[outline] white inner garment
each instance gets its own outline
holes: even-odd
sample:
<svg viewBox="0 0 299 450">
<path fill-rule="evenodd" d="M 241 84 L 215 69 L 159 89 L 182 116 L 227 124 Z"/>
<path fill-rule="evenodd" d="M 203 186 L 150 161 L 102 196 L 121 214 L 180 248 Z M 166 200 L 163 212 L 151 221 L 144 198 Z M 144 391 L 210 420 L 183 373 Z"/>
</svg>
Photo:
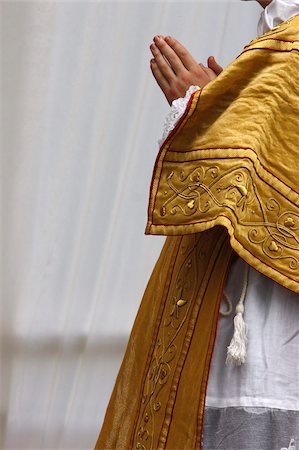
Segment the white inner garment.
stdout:
<svg viewBox="0 0 299 450">
<path fill-rule="evenodd" d="M 185 95 L 184 98 L 179 98 L 173 101 L 170 108 L 169 112 L 164 121 L 162 138 L 159 141 L 160 147 L 166 139 L 170 133 L 175 127 L 179 120 L 181 118 L 185 111 L 190 98 L 193 93 L 200 89 L 200 86 L 190 86 Z"/>
<path fill-rule="evenodd" d="M 259 36 L 267 32 L 280 23 L 285 21 L 299 13 L 299 0 L 273 0 L 263 11 L 260 18 L 258 25 L 258 34 Z"/>
<path fill-rule="evenodd" d="M 246 297 L 244 318 L 248 326 L 247 360 L 242 366 L 226 365 L 226 349 L 230 342 L 233 332 L 233 314 L 228 317 L 220 317 L 218 327 L 207 392 L 206 405 L 217 407 L 239 406 L 279 408 L 289 410 L 299 410 L 299 296 L 250 268 L 248 285 Z M 233 304 L 233 308 L 237 304 L 242 288 L 244 273 L 246 263 L 238 257 L 231 267 L 225 290 Z M 223 299 L 221 309 L 225 310 L 227 304 Z"/>
</svg>

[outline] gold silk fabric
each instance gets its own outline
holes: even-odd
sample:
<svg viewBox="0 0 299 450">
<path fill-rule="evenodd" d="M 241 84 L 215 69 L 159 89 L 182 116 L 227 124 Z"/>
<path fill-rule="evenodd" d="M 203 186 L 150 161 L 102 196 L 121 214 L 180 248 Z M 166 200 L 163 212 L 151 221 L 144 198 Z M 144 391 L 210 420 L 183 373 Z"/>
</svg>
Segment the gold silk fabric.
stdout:
<svg viewBox="0 0 299 450">
<path fill-rule="evenodd" d="M 150 193 L 147 233 L 168 235 L 147 286 L 137 314 L 96 445 L 95 450 L 197 450 L 202 448 L 203 419 L 207 384 L 215 339 L 220 303 L 233 249 L 253 267 L 295 292 L 299 292 L 298 252 L 299 248 L 299 164 L 299 114 L 298 106 L 299 47 L 298 38 L 299 16 L 295 16 L 248 45 L 237 59 L 213 81 L 191 98 L 184 116 L 161 148 L 155 166 Z"/>
<path fill-rule="evenodd" d="M 200 449 L 201 445 L 205 399 L 209 370 L 215 338 L 220 302 L 232 252 L 227 233 L 220 227 L 215 227 L 202 233 L 167 238 L 146 289 L 134 323 L 126 350 L 107 409 L 103 425 L 95 447 L 96 450 L 127 450 L 131 449 L 154 450 L 184 450 Z"/>
<path fill-rule="evenodd" d="M 155 166 L 151 187 L 146 234 L 182 235 L 200 232 L 220 224 L 228 230 L 232 247 L 243 259 L 257 270 L 284 286 L 299 293 L 299 50 L 299 14 L 251 42 L 243 51 L 218 77 L 192 96 L 185 113 L 160 150 Z"/>
</svg>

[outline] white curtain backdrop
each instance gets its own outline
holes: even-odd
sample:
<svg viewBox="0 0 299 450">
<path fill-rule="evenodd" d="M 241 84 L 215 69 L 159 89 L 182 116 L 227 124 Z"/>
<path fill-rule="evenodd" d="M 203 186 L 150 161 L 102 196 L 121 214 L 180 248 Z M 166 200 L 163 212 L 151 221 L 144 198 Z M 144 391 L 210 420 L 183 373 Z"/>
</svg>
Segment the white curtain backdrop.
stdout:
<svg viewBox="0 0 299 450">
<path fill-rule="evenodd" d="M 225 67 L 256 34 L 256 25 L 262 8 L 255 2 L 209 1 L 162 2 L 2 1 L 2 77 L 3 219 L 2 224 L 4 261 L 1 318 L 1 449 L 93 449 L 144 289 L 164 241 L 164 237 L 144 236 L 149 186 L 163 122 L 168 106 L 149 70 L 150 42 L 155 34 L 170 34 L 181 40 L 197 59 L 205 64 L 208 55 L 213 55 Z"/>
</svg>

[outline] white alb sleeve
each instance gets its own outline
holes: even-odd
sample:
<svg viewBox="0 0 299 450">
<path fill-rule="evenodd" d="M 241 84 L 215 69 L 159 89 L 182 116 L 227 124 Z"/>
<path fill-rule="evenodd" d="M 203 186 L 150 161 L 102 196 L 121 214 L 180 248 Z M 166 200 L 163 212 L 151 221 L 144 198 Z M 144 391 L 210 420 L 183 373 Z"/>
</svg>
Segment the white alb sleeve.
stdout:
<svg viewBox="0 0 299 450">
<path fill-rule="evenodd" d="M 165 119 L 163 129 L 163 133 L 161 138 L 158 142 L 160 147 L 168 136 L 170 132 L 174 129 L 179 120 L 184 113 L 187 105 L 192 94 L 197 91 L 200 90 L 200 86 L 195 86 L 191 85 L 183 98 L 179 98 L 173 101 L 169 112 Z"/>
</svg>

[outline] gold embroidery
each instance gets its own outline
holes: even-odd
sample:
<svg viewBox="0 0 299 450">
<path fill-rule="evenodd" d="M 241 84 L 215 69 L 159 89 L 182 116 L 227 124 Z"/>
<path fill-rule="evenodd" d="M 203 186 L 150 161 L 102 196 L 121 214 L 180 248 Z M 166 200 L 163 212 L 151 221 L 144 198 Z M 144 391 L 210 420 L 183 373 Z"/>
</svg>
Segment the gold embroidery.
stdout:
<svg viewBox="0 0 299 450">
<path fill-rule="evenodd" d="M 185 246 L 183 237 L 179 253 L 183 256 L 183 260 L 177 273 L 173 289 L 169 294 L 164 314 L 165 314 L 153 354 L 151 363 L 148 371 L 143 393 L 141 409 L 136 429 L 137 431 L 134 439 L 133 448 L 145 450 L 153 450 L 156 425 L 158 415 L 162 405 L 163 390 L 166 385 L 175 366 L 179 355 L 179 348 L 176 342 L 183 329 L 197 291 L 198 279 L 198 261 L 204 257 L 204 253 L 198 247 L 198 238 L 195 234 L 193 239 L 188 239 L 189 245 Z"/>
<path fill-rule="evenodd" d="M 266 204 L 266 210 L 276 214 L 276 220 L 272 222 L 267 220 L 267 215 L 265 212 L 265 221 L 254 225 L 260 228 L 253 228 L 248 232 L 248 236 L 251 242 L 253 243 L 262 245 L 263 252 L 272 259 L 277 259 L 289 261 L 288 267 L 292 270 L 296 270 L 298 267 L 298 260 L 297 255 L 299 248 L 299 215 L 290 211 L 281 212 L 281 207 L 277 200 L 273 198 L 269 198 Z M 295 224 L 291 227 L 287 226 L 284 224 L 286 215 Z"/>
<path fill-rule="evenodd" d="M 294 220 L 290 217 L 289 217 L 285 220 L 284 225 L 287 227 L 293 228 L 295 225 L 295 224 Z"/>
<path fill-rule="evenodd" d="M 190 200 L 187 204 L 187 206 L 191 209 L 193 209 L 195 205 L 195 200 Z"/>
<path fill-rule="evenodd" d="M 275 241 L 271 241 L 269 245 L 269 250 L 274 252 L 278 252 L 279 249 Z"/>
<path fill-rule="evenodd" d="M 171 216 L 176 216 L 175 225 L 184 224 L 184 216 L 193 216 L 197 223 L 215 219 L 222 214 L 229 217 L 243 227 L 249 241 L 254 244 L 268 257 L 273 260 L 285 261 L 293 272 L 298 268 L 299 232 L 299 215 L 291 210 L 283 211 L 281 206 L 277 200 L 271 197 L 266 202 L 262 200 L 265 196 L 259 195 L 258 189 L 253 180 L 252 171 L 247 161 L 243 161 L 243 165 L 239 161 L 237 165 L 230 164 L 229 168 L 209 162 L 201 165 L 189 172 L 182 170 L 171 170 L 166 177 L 166 182 L 169 188 L 168 198 L 164 200 L 160 209 L 160 216 L 165 217 L 166 223 L 171 224 Z"/>
<path fill-rule="evenodd" d="M 183 306 L 188 302 L 182 299 L 181 299 L 177 301 L 177 305 L 179 306 Z"/>
</svg>

